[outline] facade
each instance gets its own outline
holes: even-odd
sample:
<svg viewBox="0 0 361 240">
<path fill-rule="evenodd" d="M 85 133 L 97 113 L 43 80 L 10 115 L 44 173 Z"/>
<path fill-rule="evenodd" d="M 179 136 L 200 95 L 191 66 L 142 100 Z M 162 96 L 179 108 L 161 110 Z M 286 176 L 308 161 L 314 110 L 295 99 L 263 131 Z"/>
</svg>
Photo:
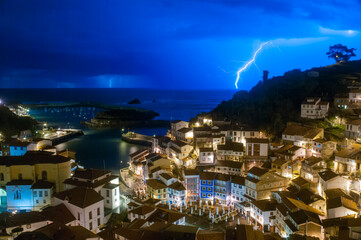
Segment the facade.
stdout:
<svg viewBox="0 0 361 240">
<path fill-rule="evenodd" d="M 301 164 L 301 168 L 300 173 L 301 177 L 302 177 L 314 183 L 318 183 L 319 181 L 319 177 L 318 173 L 323 171 L 326 170 L 327 165 L 325 161 L 321 158 L 319 158 L 312 156 L 313 157 L 306 158 Z"/>
<path fill-rule="evenodd" d="M 325 171 L 317 173 L 319 174 L 318 193 L 319 195 L 325 197 L 325 191 L 329 189 L 333 189 L 338 188 L 348 191 L 349 181 L 343 177 L 338 175 L 334 172 L 330 170 Z"/>
<path fill-rule="evenodd" d="M 358 119 L 354 120 L 349 120 L 346 125 L 345 134 L 346 137 L 349 138 L 357 140 L 360 138 L 361 134 L 361 119 Z"/>
<path fill-rule="evenodd" d="M 200 174 L 200 199 L 203 200 L 208 200 L 213 201 L 214 199 L 214 181 L 216 173 L 208 172 L 204 172 Z"/>
<path fill-rule="evenodd" d="M 335 172 L 340 173 L 356 173 L 361 172 L 361 165 L 360 167 L 361 161 L 361 144 L 354 144 L 349 147 L 344 149 L 343 149 L 335 154 L 334 168 Z"/>
<path fill-rule="evenodd" d="M 243 162 L 229 161 L 219 161 L 217 160 L 215 168 L 215 172 L 220 173 L 232 175 L 236 175 L 240 176 L 244 174 L 244 164 Z"/>
<path fill-rule="evenodd" d="M 243 203 L 241 202 L 245 201 L 244 194 L 245 196 L 245 177 L 236 176 L 231 178 L 231 197 L 232 205 L 238 209 L 241 208 L 240 203 Z"/>
<path fill-rule="evenodd" d="M 218 145 L 217 148 L 216 157 L 217 155 L 217 160 L 234 161 L 241 161 L 244 154 L 243 145 L 243 144 L 235 142 L 231 142 L 233 143 L 227 143 L 224 145 Z"/>
<path fill-rule="evenodd" d="M 199 199 L 200 193 L 200 175 L 198 171 L 194 170 L 184 170 L 184 179 L 186 190 L 186 195 L 187 201 L 196 201 Z"/>
<path fill-rule="evenodd" d="M 214 153 L 213 148 L 200 148 L 199 151 L 199 164 L 202 164 L 211 165 L 215 164 L 215 151 Z"/>
<path fill-rule="evenodd" d="M 274 200 L 266 199 L 264 200 L 252 201 L 250 205 L 251 207 L 251 223 L 258 229 L 262 231 L 274 231 L 274 223 L 276 208 L 276 203 Z"/>
<path fill-rule="evenodd" d="M 174 204 L 178 206 L 187 204 L 186 203 L 186 189 L 183 184 L 177 181 L 173 183 L 168 186 L 168 203 L 170 204 Z"/>
<path fill-rule="evenodd" d="M 288 185 L 288 179 L 277 174 L 269 171 L 270 170 L 254 167 L 249 170 L 245 182 L 245 188 L 246 190 L 245 195 L 246 201 L 251 202 L 255 200 L 261 200 L 265 199 L 270 198 L 272 191 L 281 191 L 285 189 Z"/>
<path fill-rule="evenodd" d="M 263 157 L 267 158 L 268 156 L 268 148 L 269 140 L 264 138 L 246 138 L 246 156 L 249 157 Z"/>
<path fill-rule="evenodd" d="M 72 177 L 64 181 L 65 189 L 72 189 L 78 187 L 82 187 L 90 189 L 93 189 L 103 197 L 104 201 L 104 205 L 106 208 L 113 209 L 120 207 L 120 199 L 119 178 L 118 176 L 112 175 L 110 171 L 98 169 L 77 169 L 74 173 Z"/>
<path fill-rule="evenodd" d="M 323 138 L 324 138 L 324 129 L 322 128 L 317 128 L 294 123 L 288 123 L 286 128 L 283 132 L 282 135 L 282 139 L 284 143 L 292 144 L 301 147 L 305 148 L 307 150 L 311 150 L 312 148 L 312 141 L 316 139 Z M 306 153 L 307 157 L 308 157 L 309 153 Z"/>
<path fill-rule="evenodd" d="M 349 93 L 349 103 L 353 104 L 357 104 L 361 103 L 361 89 L 352 89 Z"/>
<path fill-rule="evenodd" d="M 161 181 L 157 179 L 148 179 L 147 181 L 146 179 L 147 193 L 150 198 L 157 199 L 162 201 L 162 203 L 167 203 L 167 194 L 168 187 Z"/>
<path fill-rule="evenodd" d="M 176 132 L 176 139 L 182 141 L 187 142 L 189 143 L 193 141 L 193 129 L 191 128 L 186 127 L 184 128 L 178 129 Z"/>
<path fill-rule="evenodd" d="M 303 118 L 316 119 L 321 119 L 326 117 L 329 107 L 329 103 L 324 101 L 321 101 L 321 98 L 308 98 L 304 100 L 301 105 L 301 117 Z"/>
<path fill-rule="evenodd" d="M 189 122 L 184 121 L 180 120 L 175 120 L 171 122 L 171 133 L 172 137 L 176 138 L 176 132 L 181 129 L 184 128 L 188 128 L 189 126 Z"/>
<path fill-rule="evenodd" d="M 330 158 L 336 151 L 337 144 L 335 143 L 337 142 L 330 141 L 323 139 L 319 138 L 312 141 L 312 155 L 316 157 L 320 157 L 326 159 Z"/>
<path fill-rule="evenodd" d="M 84 227 L 92 231 L 97 231 L 104 223 L 104 200 L 102 196 L 98 193 L 95 190 L 81 187 L 77 187 L 54 194 L 53 203 L 54 206 L 64 204 L 69 210 L 76 218 L 79 225 Z"/>
<path fill-rule="evenodd" d="M 231 201 L 231 178 L 229 175 L 223 174 L 216 174 L 214 181 L 214 199 L 216 204 L 228 205 Z"/>
</svg>

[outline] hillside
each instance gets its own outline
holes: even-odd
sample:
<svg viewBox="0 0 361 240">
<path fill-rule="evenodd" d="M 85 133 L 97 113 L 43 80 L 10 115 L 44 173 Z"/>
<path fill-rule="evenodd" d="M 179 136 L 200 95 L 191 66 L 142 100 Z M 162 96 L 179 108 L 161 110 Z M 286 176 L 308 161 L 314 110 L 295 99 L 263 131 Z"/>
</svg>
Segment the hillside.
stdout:
<svg viewBox="0 0 361 240">
<path fill-rule="evenodd" d="M 228 101 L 224 101 L 214 109 L 211 113 L 216 116 L 225 116 L 233 120 L 247 124 L 252 127 L 259 128 L 266 131 L 270 134 L 279 135 L 285 127 L 287 122 L 292 121 L 301 121 L 300 116 L 300 103 L 307 97 L 314 97 L 318 96 L 329 101 L 331 107 L 334 96 L 338 93 L 347 92 L 347 85 L 361 80 L 361 60 L 346 62 L 318 68 L 314 68 L 306 71 L 294 70 L 287 72 L 282 76 L 274 77 L 264 82 L 261 81 L 249 91 L 240 91 L 235 94 L 232 99 Z M 315 71 L 319 72 L 319 77 L 310 77 L 306 74 L 311 71 Z"/>
<path fill-rule="evenodd" d="M 3 135 L 7 136 L 11 136 L 20 133 L 18 132 L 24 130 L 28 130 L 28 129 L 32 130 L 37 123 L 38 122 L 34 119 L 29 117 L 20 117 L 15 114 L 8 109 L 8 108 L 4 106 L 0 106 L 0 131 Z"/>
</svg>

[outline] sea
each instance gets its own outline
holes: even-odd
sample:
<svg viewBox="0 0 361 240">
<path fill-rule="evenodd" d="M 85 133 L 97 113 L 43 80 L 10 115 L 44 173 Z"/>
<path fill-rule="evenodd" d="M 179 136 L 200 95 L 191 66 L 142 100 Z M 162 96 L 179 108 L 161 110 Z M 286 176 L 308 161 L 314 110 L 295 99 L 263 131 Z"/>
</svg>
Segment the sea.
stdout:
<svg viewBox="0 0 361 240">
<path fill-rule="evenodd" d="M 139 99 L 142 104 L 130 105 L 134 107 L 148 109 L 160 113 L 156 119 L 165 120 L 183 120 L 188 121 L 200 113 L 210 111 L 223 101 L 231 99 L 235 91 L 233 90 L 166 90 L 144 89 L 96 89 L 92 88 L 86 89 L 59 89 L 0 89 L 0 100 L 6 104 L 60 103 L 89 102 L 129 107 L 128 102 L 134 99 Z M 86 127 L 79 122 L 84 121 L 89 121 L 101 109 L 91 108 L 73 108 L 66 111 L 60 111 L 56 109 L 48 108 L 30 110 L 30 114 L 33 118 L 46 123 L 54 128 L 65 128 L 82 129 L 85 135 L 56 146 L 58 150 L 68 149 L 76 152 L 76 158 L 77 162 L 86 168 L 96 168 L 112 170 L 115 173 L 119 173 L 119 169 L 127 167 L 130 154 L 142 148 L 141 146 L 136 145 L 123 142 L 121 138 L 122 132 L 133 131 L 141 134 L 150 135 L 166 135 L 167 128 L 146 128 L 124 129 L 94 129 Z"/>
</svg>

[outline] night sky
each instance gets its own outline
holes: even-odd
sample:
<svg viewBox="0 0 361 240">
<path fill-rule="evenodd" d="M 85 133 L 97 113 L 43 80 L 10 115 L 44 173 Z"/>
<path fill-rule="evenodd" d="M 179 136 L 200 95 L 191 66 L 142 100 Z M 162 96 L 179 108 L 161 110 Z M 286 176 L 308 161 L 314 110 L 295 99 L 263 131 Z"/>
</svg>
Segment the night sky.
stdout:
<svg viewBox="0 0 361 240">
<path fill-rule="evenodd" d="M 241 75 L 240 89 L 249 89 L 262 78 L 262 70 L 268 70 L 271 76 L 281 75 L 286 71 L 298 68 L 303 70 L 333 63 L 325 54 L 330 45 L 340 43 L 360 50 L 356 51 L 357 59 L 361 56 L 361 1 L 353 0 L 266 0 L 259 1 L 229 0 L 88 0 L 81 1 L 72 0 L 0 0 L 0 87 L 26 88 L 31 87 L 101 87 L 183 89 L 233 89 L 237 70 L 247 61 L 262 42 L 271 41 L 262 51 L 256 61 L 257 66 L 253 65 Z"/>
</svg>

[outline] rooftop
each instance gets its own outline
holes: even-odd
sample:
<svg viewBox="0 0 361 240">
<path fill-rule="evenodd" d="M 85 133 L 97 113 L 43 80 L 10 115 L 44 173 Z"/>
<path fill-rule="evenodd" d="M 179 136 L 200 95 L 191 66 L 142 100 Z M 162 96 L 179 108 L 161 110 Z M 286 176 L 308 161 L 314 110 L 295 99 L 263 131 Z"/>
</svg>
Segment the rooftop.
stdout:
<svg viewBox="0 0 361 240">
<path fill-rule="evenodd" d="M 71 204 L 77 206 L 81 208 L 85 208 L 99 202 L 103 200 L 103 197 L 98 193 L 95 190 L 87 188 L 79 187 L 78 187 L 60 192 L 54 194 L 54 198 L 57 198 L 64 201 L 68 201 Z"/>
</svg>

